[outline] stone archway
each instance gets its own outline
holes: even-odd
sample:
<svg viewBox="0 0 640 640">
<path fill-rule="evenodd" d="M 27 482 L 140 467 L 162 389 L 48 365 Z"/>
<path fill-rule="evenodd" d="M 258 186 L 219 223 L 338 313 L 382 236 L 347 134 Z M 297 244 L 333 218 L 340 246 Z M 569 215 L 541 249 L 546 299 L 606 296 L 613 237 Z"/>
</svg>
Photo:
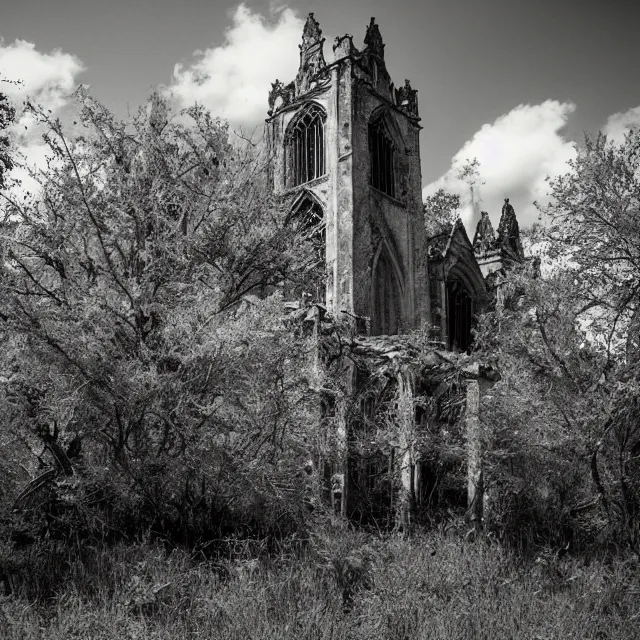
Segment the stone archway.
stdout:
<svg viewBox="0 0 640 640">
<path fill-rule="evenodd" d="M 395 335 L 400 332 L 402 323 L 402 287 L 397 267 L 384 241 L 378 252 L 373 271 L 372 290 L 372 309 L 370 335 Z"/>
</svg>

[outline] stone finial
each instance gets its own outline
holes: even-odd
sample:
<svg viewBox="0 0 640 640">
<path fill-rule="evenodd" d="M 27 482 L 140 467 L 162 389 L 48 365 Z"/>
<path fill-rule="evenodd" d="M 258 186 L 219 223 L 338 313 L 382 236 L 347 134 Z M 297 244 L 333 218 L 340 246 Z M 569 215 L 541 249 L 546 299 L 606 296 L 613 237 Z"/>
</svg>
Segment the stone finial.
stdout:
<svg viewBox="0 0 640 640">
<path fill-rule="evenodd" d="M 286 106 L 294 100 L 295 89 L 293 81 L 287 85 L 277 79 L 274 83 L 271 84 L 272 89 L 269 93 L 268 102 L 269 106 L 268 113 L 269 117 L 280 108 Z M 281 103 L 276 106 L 276 102 L 280 97 Z"/>
<path fill-rule="evenodd" d="M 301 50 L 308 49 L 319 42 L 322 38 L 322 32 L 319 23 L 315 20 L 313 12 L 310 12 L 304 25 L 301 45 L 299 45 Z"/>
<path fill-rule="evenodd" d="M 495 248 L 496 238 L 494 230 L 488 214 L 486 211 L 481 212 L 481 217 L 477 225 L 473 241 L 473 246 L 475 253 L 481 254 Z"/>
<path fill-rule="evenodd" d="M 296 96 L 299 96 L 307 92 L 311 87 L 312 80 L 320 71 L 326 67 L 326 63 L 323 52 L 324 39 L 319 24 L 315 19 L 313 13 L 310 13 L 304 26 L 301 45 L 299 45 L 300 51 L 300 65 L 295 81 Z"/>
<path fill-rule="evenodd" d="M 410 114 L 417 117 L 418 115 L 417 90 L 412 89 L 410 81 L 406 78 L 404 86 L 395 90 L 396 104 L 401 108 L 405 110 Z"/>
<path fill-rule="evenodd" d="M 378 25 L 374 22 L 376 18 L 372 17 L 368 26 L 364 40 L 364 42 L 369 51 L 375 54 L 382 59 L 384 58 L 384 48 L 385 46 L 382 39 Z"/>
<path fill-rule="evenodd" d="M 498 229 L 497 245 L 506 258 L 520 262 L 524 261 L 524 254 L 521 243 L 519 231 L 519 227 L 514 208 L 509 202 L 507 197 L 502 208 L 502 213 Z"/>
<path fill-rule="evenodd" d="M 342 36 L 336 37 L 333 46 L 334 56 L 337 61 L 340 58 L 347 57 L 355 54 L 358 50 L 354 47 L 352 39 L 354 37 L 348 33 Z"/>
</svg>

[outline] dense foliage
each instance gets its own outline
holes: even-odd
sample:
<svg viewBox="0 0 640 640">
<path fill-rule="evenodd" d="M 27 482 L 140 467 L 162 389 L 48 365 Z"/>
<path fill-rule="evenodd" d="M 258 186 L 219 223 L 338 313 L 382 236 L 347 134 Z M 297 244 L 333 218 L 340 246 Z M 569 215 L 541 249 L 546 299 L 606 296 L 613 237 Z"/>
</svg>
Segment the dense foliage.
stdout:
<svg viewBox="0 0 640 640">
<path fill-rule="evenodd" d="M 636 333 L 640 273 L 638 266 L 640 187 L 640 133 L 631 133 L 622 145 L 614 145 L 603 136 L 587 140 L 567 174 L 551 181 L 551 201 L 545 212 L 550 218 L 549 226 L 532 231 L 529 243 L 542 252 L 547 274 L 540 278 L 526 269 L 512 271 L 503 282 L 499 296 L 503 303 L 482 319 L 479 335 L 480 350 L 500 361 L 502 380 L 485 400 L 484 414 L 493 463 L 492 490 L 512 533 L 520 536 L 527 518 L 534 529 L 564 544 L 577 532 L 590 541 L 607 541 L 636 547 L 640 541 L 638 518 L 640 506 L 640 425 L 637 402 L 640 376 Z M 498 518 L 497 527 L 508 526 Z"/>
<path fill-rule="evenodd" d="M 225 526 L 271 527 L 300 520 L 301 484 L 295 477 L 309 454 L 308 427 L 314 394 L 304 364 L 310 361 L 307 339 L 285 325 L 281 291 L 283 282 L 304 276 L 307 258 L 282 210 L 265 188 L 265 159 L 253 149 L 230 144 L 227 126 L 196 106 L 172 118 L 163 99 L 154 94 L 147 106 L 128 122 L 120 122 L 80 88 L 78 130 L 72 138 L 43 108 L 26 106 L 44 130 L 49 152 L 48 171 L 35 175 L 41 186 L 37 194 L 19 199 L 6 194 L 5 259 L 1 267 L 2 367 L 5 375 L 0 399 L 6 432 L 3 444 L 12 455 L 3 455 L 4 465 L 15 467 L 27 454 L 39 454 L 46 474 L 55 471 L 57 515 L 77 517 L 72 526 L 93 530 L 91 504 L 109 508 L 105 534 L 150 526 L 171 535 L 191 536 Z M 22 510 L 43 499 L 37 482 L 17 499 Z M 33 474 L 34 455 L 25 464 Z M 3 486 L 8 498 L 16 486 Z"/>
<path fill-rule="evenodd" d="M 442 187 L 433 194 L 425 198 L 423 206 L 424 210 L 424 217 L 427 234 L 430 237 L 446 231 L 450 226 L 456 220 L 460 206 L 460 199 L 459 195 L 446 192 Z"/>
</svg>

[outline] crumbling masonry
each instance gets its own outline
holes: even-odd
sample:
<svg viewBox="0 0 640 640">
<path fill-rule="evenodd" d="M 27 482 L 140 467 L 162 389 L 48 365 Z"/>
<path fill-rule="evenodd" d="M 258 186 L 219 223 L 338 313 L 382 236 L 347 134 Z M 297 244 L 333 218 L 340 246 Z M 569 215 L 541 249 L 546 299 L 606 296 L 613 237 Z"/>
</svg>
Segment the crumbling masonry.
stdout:
<svg viewBox="0 0 640 640">
<path fill-rule="evenodd" d="M 405 527 L 420 507 L 426 491 L 418 447 L 421 429 L 431 432 L 437 414 L 420 409 L 418 398 L 444 393 L 434 380 L 457 375 L 468 396 L 466 420 L 473 440 L 477 431 L 477 367 L 466 366 L 466 352 L 471 348 L 473 320 L 489 301 L 505 267 L 524 260 L 514 209 L 506 199 L 496 237 L 487 213 L 483 211 L 472 244 L 460 220 L 447 231 L 429 239 L 425 232 L 419 145 L 420 122 L 417 94 L 408 80 L 396 88 L 385 67 L 385 46 L 374 18 L 368 25 L 362 51 L 355 48 L 350 34 L 337 38 L 333 46 L 334 62 L 325 63 L 322 30 L 310 13 L 301 36 L 299 72 L 289 85 L 276 79 L 269 96 L 267 135 L 271 156 L 271 178 L 274 190 L 286 200 L 293 216 L 301 216 L 319 226 L 326 269 L 323 287 L 312 293 L 319 310 L 315 318 L 329 336 L 331 320 L 352 319 L 354 332 L 339 376 L 347 398 L 357 399 L 361 410 L 354 413 L 348 402 L 327 399 L 324 414 L 336 417 L 340 454 L 329 466 L 323 464 L 328 498 L 344 515 L 363 517 L 363 483 L 374 487 L 378 467 L 389 470 L 388 512 L 393 512 L 396 523 Z M 375 403 L 365 389 L 375 388 L 393 400 L 396 431 L 394 442 L 362 460 L 352 444 L 368 415 L 375 424 Z M 481 481 L 480 456 L 475 441 L 469 443 L 468 471 L 470 512 L 479 518 L 477 488 Z M 416 331 L 422 336 L 416 347 Z"/>
</svg>

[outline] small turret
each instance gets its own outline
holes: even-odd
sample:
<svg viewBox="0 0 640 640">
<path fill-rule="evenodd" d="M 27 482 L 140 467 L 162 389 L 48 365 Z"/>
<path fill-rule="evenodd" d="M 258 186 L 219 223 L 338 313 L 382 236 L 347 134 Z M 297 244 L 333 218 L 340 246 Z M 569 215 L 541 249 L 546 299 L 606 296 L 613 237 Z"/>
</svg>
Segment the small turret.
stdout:
<svg viewBox="0 0 640 640">
<path fill-rule="evenodd" d="M 478 255 L 483 255 L 495 249 L 496 241 L 496 236 L 491 221 L 487 212 L 483 210 L 476 229 L 473 241 L 474 252 Z"/>
<path fill-rule="evenodd" d="M 500 251 L 503 262 L 506 267 L 508 263 L 516 262 L 520 263 L 524 261 L 524 253 L 520 238 L 519 227 L 514 208 L 509 202 L 507 197 L 502 208 L 502 213 L 498 229 L 497 245 Z"/>
<path fill-rule="evenodd" d="M 353 44 L 353 37 L 350 33 L 343 36 L 336 37 L 333 47 L 334 57 L 337 60 L 344 57 L 348 57 L 356 55 L 359 53 L 357 49 Z"/>
<path fill-rule="evenodd" d="M 395 93 L 396 103 L 398 107 L 406 111 L 413 116 L 418 117 L 418 111 L 417 90 L 412 88 L 409 80 L 405 78 L 405 83 L 403 87 L 395 89 Z"/>
</svg>

